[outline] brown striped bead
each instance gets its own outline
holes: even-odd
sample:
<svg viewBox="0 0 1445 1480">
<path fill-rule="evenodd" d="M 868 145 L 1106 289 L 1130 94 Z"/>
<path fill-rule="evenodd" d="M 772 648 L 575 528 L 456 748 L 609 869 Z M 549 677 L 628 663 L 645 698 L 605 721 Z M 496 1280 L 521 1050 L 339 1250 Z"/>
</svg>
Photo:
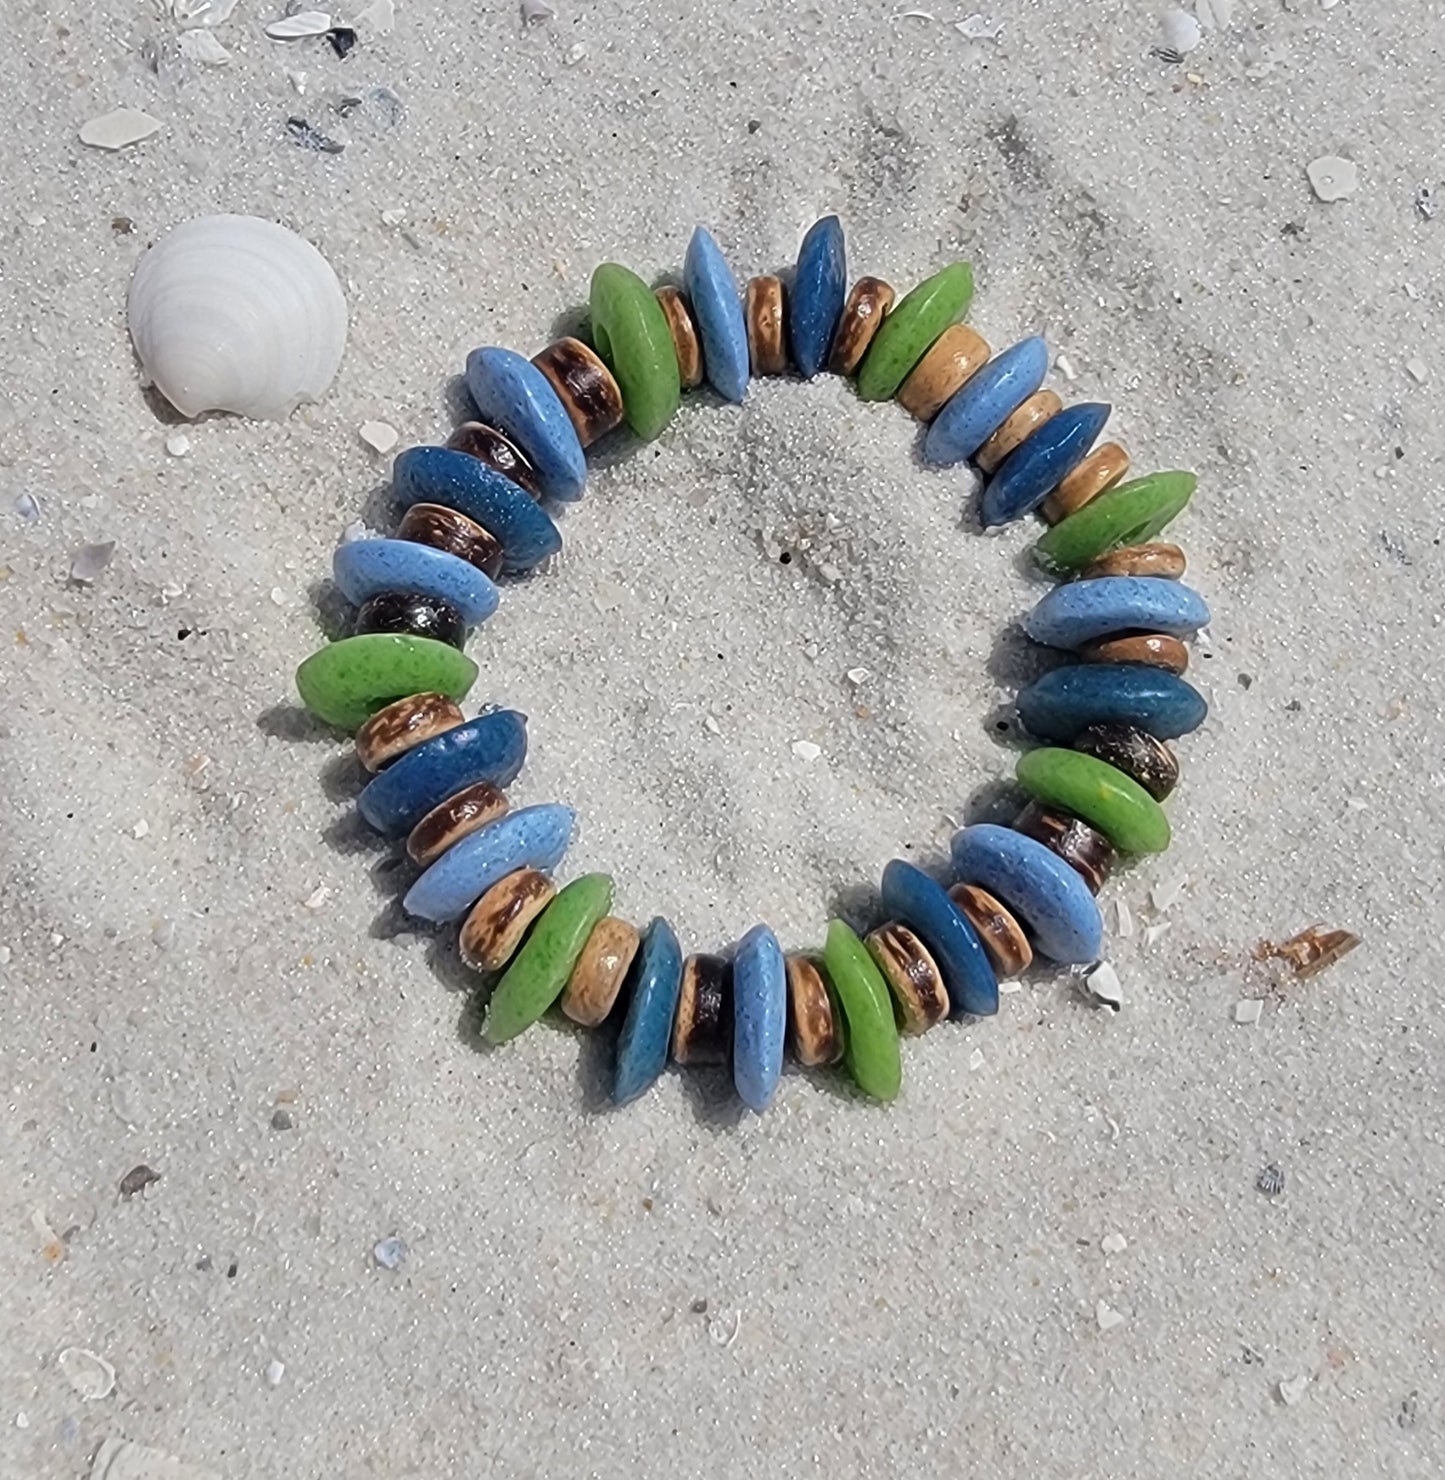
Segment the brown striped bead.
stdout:
<svg viewBox="0 0 1445 1480">
<path fill-rule="evenodd" d="M 1080 648 L 1080 659 L 1087 663 L 1138 663 L 1163 669 L 1177 675 L 1186 672 L 1189 659 L 1188 648 L 1178 638 L 1164 634 L 1130 633 L 1092 641 Z"/>
<path fill-rule="evenodd" d="M 463 960 L 475 970 L 493 972 L 502 970 L 517 949 L 530 926 L 556 895 L 556 888 L 546 875 L 534 869 L 522 869 L 507 875 L 489 889 L 471 910 L 461 928 L 460 949 Z"/>
<path fill-rule="evenodd" d="M 530 462 L 513 443 L 499 431 L 484 423 L 471 420 L 456 428 L 447 441 L 447 447 L 474 457 L 511 480 L 535 498 L 540 497 L 540 481 Z"/>
<path fill-rule="evenodd" d="M 1128 724 L 1102 723 L 1087 727 L 1072 741 L 1072 748 L 1109 764 L 1136 782 L 1157 801 L 1163 801 L 1176 786 L 1179 778 L 1179 765 L 1175 753 L 1162 741 Z"/>
<path fill-rule="evenodd" d="M 946 328 L 906 378 L 897 395 L 898 402 L 912 415 L 920 420 L 931 421 L 943 406 L 989 359 L 991 352 L 988 342 L 967 324 L 957 323 Z"/>
<path fill-rule="evenodd" d="M 356 732 L 355 743 L 357 755 L 365 770 L 374 773 L 415 746 L 462 724 L 465 718 L 454 700 L 442 693 L 426 692 L 402 698 L 379 710 Z"/>
<path fill-rule="evenodd" d="M 1035 430 L 1062 409 L 1062 401 L 1056 393 L 1048 389 L 1043 389 L 1028 397 L 984 443 L 973 459 L 984 472 L 991 473 Z"/>
<path fill-rule="evenodd" d="M 1077 871 L 1096 896 L 1107 880 L 1116 856 L 1115 848 L 1103 834 L 1069 813 L 1045 807 L 1037 802 L 1030 802 L 1011 825 L 1015 830 L 1044 844 Z"/>
<path fill-rule="evenodd" d="M 855 283 L 848 297 L 831 346 L 828 369 L 833 373 L 850 376 L 855 373 L 885 316 L 894 303 L 895 292 L 891 285 L 876 277 L 864 276 Z"/>
<path fill-rule="evenodd" d="M 798 1063 L 806 1067 L 834 1064 L 842 1058 L 843 1038 L 835 1007 L 820 970 L 813 960 L 803 955 L 791 955 L 785 960 L 788 994 L 788 1031 L 792 1053 Z"/>
<path fill-rule="evenodd" d="M 606 916 L 594 927 L 573 969 L 561 999 L 561 1009 L 567 1017 L 583 1026 L 597 1026 L 605 1020 L 614 1006 L 625 978 L 640 945 L 639 933 L 631 924 L 615 917 Z"/>
<path fill-rule="evenodd" d="M 991 894 L 976 885 L 960 883 L 948 890 L 950 897 L 976 931 L 999 977 L 1008 978 L 1022 974 L 1033 962 L 1032 948 L 1020 924 L 1010 911 Z"/>
<path fill-rule="evenodd" d="M 718 1065 L 727 1063 L 730 1055 L 733 1023 L 731 964 L 722 957 L 698 954 L 689 957 L 685 962 L 672 1039 L 672 1057 L 679 1065 Z"/>
<path fill-rule="evenodd" d="M 534 357 L 532 362 L 546 377 L 556 391 L 583 447 L 587 447 L 621 423 L 624 413 L 621 391 L 612 373 L 592 349 L 573 337 L 565 337 L 552 343 Z"/>
<path fill-rule="evenodd" d="M 494 578 L 501 572 L 504 547 L 492 533 L 466 516 L 446 506 L 429 503 L 417 503 L 408 508 L 397 530 L 397 538 L 430 546 L 459 557 Z"/>
<path fill-rule="evenodd" d="M 746 286 L 744 308 L 751 372 L 754 377 L 780 375 L 787 371 L 787 355 L 784 325 L 784 297 L 781 281 L 772 275 L 751 278 Z"/>
<path fill-rule="evenodd" d="M 1099 557 L 1082 571 L 1080 579 L 1090 579 L 1121 576 L 1131 576 L 1178 580 L 1184 575 L 1187 563 L 1183 550 L 1173 543 L 1161 542 L 1117 548 Z"/>
<path fill-rule="evenodd" d="M 1051 524 L 1059 522 L 1120 481 L 1129 468 L 1129 458 L 1123 447 L 1116 442 L 1107 442 L 1095 449 L 1067 475 L 1041 506 L 1042 516 Z"/>
<path fill-rule="evenodd" d="M 704 364 L 699 333 L 686 295 L 673 285 L 656 288 L 655 295 L 667 321 L 678 363 L 681 389 L 693 389 L 700 385 L 704 375 Z"/>
<path fill-rule="evenodd" d="M 904 925 L 891 922 L 877 928 L 867 936 L 865 944 L 892 991 L 901 1032 L 912 1037 L 921 1034 L 948 1015 L 949 1001 L 947 990 L 935 961 L 915 934 Z"/>
<path fill-rule="evenodd" d="M 478 781 L 467 786 L 430 810 L 412 829 L 406 845 L 409 856 L 419 867 L 427 867 L 458 841 L 503 816 L 508 810 L 509 803 L 504 793 L 489 781 Z"/>
</svg>

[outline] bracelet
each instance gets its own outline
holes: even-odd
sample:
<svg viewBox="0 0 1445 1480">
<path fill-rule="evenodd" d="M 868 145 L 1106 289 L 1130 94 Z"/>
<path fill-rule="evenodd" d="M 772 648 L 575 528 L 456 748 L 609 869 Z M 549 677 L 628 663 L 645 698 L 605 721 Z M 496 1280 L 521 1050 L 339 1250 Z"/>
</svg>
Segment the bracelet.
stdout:
<svg viewBox="0 0 1445 1480">
<path fill-rule="evenodd" d="M 1043 384 L 1050 358 L 1042 337 L 1028 337 L 998 354 L 962 319 L 974 293 L 968 264 L 949 265 L 898 300 L 887 282 L 863 276 L 848 291 L 842 225 L 830 215 L 805 234 L 791 287 L 765 275 L 740 288 L 712 235 L 699 227 L 687 250 L 682 288 L 650 288 L 625 266 L 602 264 L 591 277 L 591 345 L 564 337 L 532 358 L 490 346 L 468 356 L 465 379 L 478 413 L 442 446 L 414 446 L 394 461 L 394 494 L 404 513 L 395 537 L 350 539 L 334 553 L 334 582 L 358 611 L 354 635 L 326 645 L 297 669 L 300 696 L 320 720 L 351 731 L 368 780 L 357 806 L 371 828 L 400 841 L 421 871 L 402 901 L 409 916 L 459 926 L 462 959 L 494 980 L 483 1031 L 493 1045 L 511 1040 L 556 1005 L 579 1025 L 621 1019 L 612 1096 L 620 1104 L 641 1096 L 667 1064 L 729 1064 L 739 1097 L 758 1112 L 774 1097 L 786 1046 L 802 1066 L 843 1063 L 864 1095 L 890 1101 L 901 1088 L 900 1036 L 922 1033 L 942 1019 L 996 1014 L 1000 980 L 1022 973 L 1037 956 L 1077 966 L 1098 960 L 1104 927 L 1096 898 L 1118 853 L 1162 852 L 1171 834 L 1161 803 L 1178 782 L 1178 760 L 1166 741 L 1197 729 L 1208 707 L 1185 678 L 1188 638 L 1210 620 L 1204 599 L 1182 583 L 1183 551 L 1155 538 L 1187 505 L 1197 482 L 1191 472 L 1159 472 L 1124 482 L 1130 458 L 1116 441 L 1093 447 L 1111 411 L 1100 402 L 1067 406 Z M 1032 553 L 1059 582 L 1022 620 L 1032 641 L 1072 655 L 1017 695 L 1018 720 L 1040 744 L 1017 761 L 1017 780 L 1031 800 L 1012 825 L 966 825 L 951 841 L 951 888 L 900 858 L 886 864 L 880 888 L 885 920 L 863 939 L 839 918 L 829 922 L 822 951 L 785 953 L 768 925 L 750 929 L 730 956 L 684 953 L 669 922 L 658 917 L 642 931 L 611 914 L 612 878 L 598 873 L 554 884 L 573 832 L 574 811 L 554 802 L 511 809 L 506 794 L 528 751 L 525 718 L 502 707 L 465 719 L 459 705 L 478 673 L 462 649 L 467 631 L 498 609 L 498 578 L 534 569 L 562 547 L 546 505 L 583 496 L 587 447 L 623 424 L 643 442 L 660 436 L 687 390 L 706 382 L 725 401 L 742 402 L 750 377 L 793 371 L 808 380 L 825 370 L 855 379 L 863 400 L 895 400 L 927 426 L 922 457 L 940 467 L 972 461 L 984 475 L 980 517 L 987 528 L 1038 512 L 1049 526 Z"/>
</svg>

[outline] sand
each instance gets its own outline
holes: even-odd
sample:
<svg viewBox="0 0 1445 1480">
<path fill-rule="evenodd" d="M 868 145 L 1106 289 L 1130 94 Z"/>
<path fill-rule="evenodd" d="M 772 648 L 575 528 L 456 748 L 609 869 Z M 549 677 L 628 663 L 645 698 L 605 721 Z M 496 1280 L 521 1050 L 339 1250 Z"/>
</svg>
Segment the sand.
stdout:
<svg viewBox="0 0 1445 1480">
<path fill-rule="evenodd" d="M 399 7 L 396 26 L 339 61 L 321 41 L 270 42 L 255 0 L 215 29 L 233 63 L 163 86 L 138 50 L 177 31 L 140 0 L 15 5 L 0 62 L 7 121 L 0 312 L 9 363 L 0 421 L 4 723 L 0 999 L 5 1125 L 0 1144 L 0 1475 L 81 1477 L 105 1440 L 139 1442 L 226 1477 L 559 1475 L 1424 1476 L 1442 1468 L 1441 907 L 1440 355 L 1445 223 L 1416 210 L 1416 188 L 1438 182 L 1440 20 L 1416 6 L 1247 0 L 1179 66 L 1150 55 L 1157 17 L 1145 3 L 999 3 L 996 44 L 878 5 L 569 4 L 525 31 L 513 3 Z M 607 1044 L 549 1023 L 499 1053 L 479 1047 L 467 976 L 444 939 L 409 929 L 393 903 L 406 874 L 354 819 L 347 743 L 299 715 L 290 676 L 319 640 L 329 549 L 350 519 L 385 520 L 387 466 L 356 435 L 369 418 L 426 442 L 452 425 L 461 359 L 478 342 L 534 349 L 574 317 L 598 260 L 675 272 L 694 222 L 709 223 L 741 272 L 785 267 L 808 223 L 829 209 L 844 216 L 852 265 L 905 287 L 957 255 L 976 264 L 975 324 L 996 344 L 1038 329 L 1065 358 L 1051 379 L 1069 398 L 1106 397 L 1138 467 L 1195 467 L 1201 493 L 1176 530 L 1216 619 L 1193 664 L 1212 717 L 1185 743 L 1172 851 L 1121 870 L 1108 887 L 1109 953 L 1127 997 L 1118 1015 L 1087 1005 L 1066 975 L 1031 974 L 995 1018 L 906 1043 L 904 1095 L 887 1111 L 860 1102 L 837 1076 L 788 1074 L 768 1116 L 743 1115 L 720 1076 L 670 1074 L 626 1112 L 606 1110 Z M 898 853 L 937 866 L 958 821 L 1011 815 L 1013 740 L 993 727 L 1037 659 L 1010 626 L 1042 590 L 1021 558 L 1034 530 L 977 533 L 962 476 L 921 469 L 909 418 L 830 380 L 760 384 L 740 411 L 697 397 L 655 447 L 605 454 L 553 570 L 514 587 L 472 648 L 483 670 L 473 699 L 525 710 L 533 746 L 516 798 L 571 802 L 583 818 L 569 869 L 614 868 L 622 914 L 668 913 L 691 949 L 720 949 L 765 917 L 791 946 L 816 942 L 831 912 L 871 925 L 880 866 Z M 142 393 L 123 325 L 126 282 L 144 247 L 175 222 L 215 209 L 258 213 L 298 229 L 334 263 L 353 312 L 349 352 L 329 396 L 280 425 L 203 419 L 182 458 L 164 451 L 176 423 Z M 1312 982 L 1280 985 L 1248 953 L 1318 920 L 1358 932 L 1362 948 Z M 117 155 L 81 147 L 81 123 L 118 105 L 145 108 L 162 131 Z M 406 104 L 396 129 L 336 116 L 337 95 L 383 83 Z M 1327 153 L 1359 166 L 1353 196 L 1317 201 L 1304 166 Z M 350 141 L 339 157 L 303 151 L 283 131 L 288 114 Z M 88 588 L 65 579 L 79 546 L 115 540 L 112 563 Z M 113 1364 L 114 1391 L 85 1401 L 70 1347 Z M 125 1200 L 119 1182 L 142 1164 L 161 1178 Z M 1233 1023 L 1236 1002 L 1266 996 L 1258 1024 Z M 390 1235 L 407 1245 L 394 1271 L 372 1253 Z"/>
</svg>

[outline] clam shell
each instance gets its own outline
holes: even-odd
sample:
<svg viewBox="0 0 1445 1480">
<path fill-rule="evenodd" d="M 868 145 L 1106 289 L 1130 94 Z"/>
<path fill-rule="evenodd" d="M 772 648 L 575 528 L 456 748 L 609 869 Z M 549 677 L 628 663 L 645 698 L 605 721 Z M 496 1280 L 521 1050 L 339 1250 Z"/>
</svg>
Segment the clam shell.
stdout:
<svg viewBox="0 0 1445 1480">
<path fill-rule="evenodd" d="M 172 229 L 141 258 L 129 288 L 128 317 L 131 336 L 144 373 L 176 408 L 189 418 L 217 409 L 256 419 L 283 419 L 300 403 L 318 400 L 330 384 L 344 353 L 348 322 L 346 301 L 334 272 L 313 245 L 286 228 L 256 217 L 225 214 L 195 218 Z"/>
</svg>

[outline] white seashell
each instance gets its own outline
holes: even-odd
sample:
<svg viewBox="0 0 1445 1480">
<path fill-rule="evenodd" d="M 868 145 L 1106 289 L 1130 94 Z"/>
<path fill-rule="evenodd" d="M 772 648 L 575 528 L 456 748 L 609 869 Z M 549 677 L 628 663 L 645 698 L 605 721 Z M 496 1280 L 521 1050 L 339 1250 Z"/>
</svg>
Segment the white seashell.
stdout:
<svg viewBox="0 0 1445 1480">
<path fill-rule="evenodd" d="M 151 136 L 162 127 L 162 123 L 139 109 L 119 108 L 89 120 L 79 129 L 79 140 L 86 146 L 109 151 L 119 150 Z"/>
<path fill-rule="evenodd" d="M 282 419 L 301 403 L 319 400 L 332 381 L 345 349 L 348 321 L 346 302 L 334 272 L 314 246 L 284 227 L 250 216 L 214 215 L 188 220 L 170 231 L 140 259 L 129 288 L 128 315 L 131 337 L 144 372 L 176 408 L 189 418 L 214 409 L 257 419 Z"/>
</svg>

